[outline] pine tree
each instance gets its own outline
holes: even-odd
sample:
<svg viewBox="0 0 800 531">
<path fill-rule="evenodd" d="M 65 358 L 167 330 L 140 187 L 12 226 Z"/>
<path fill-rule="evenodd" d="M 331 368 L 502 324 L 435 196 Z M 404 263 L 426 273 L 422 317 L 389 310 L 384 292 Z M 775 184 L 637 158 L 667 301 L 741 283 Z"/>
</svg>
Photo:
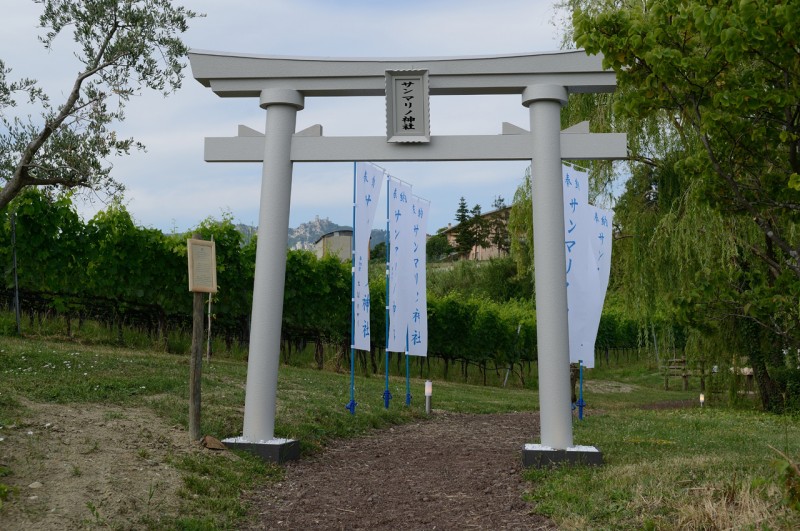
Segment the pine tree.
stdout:
<svg viewBox="0 0 800 531">
<path fill-rule="evenodd" d="M 471 220 L 470 213 L 465 198 L 462 196 L 459 201 L 459 205 L 457 210 L 455 219 L 458 223 L 456 230 L 456 251 L 464 258 L 468 258 L 475 244 L 474 237 L 471 228 Z"/>
<path fill-rule="evenodd" d="M 483 216 L 481 206 L 477 204 L 471 209 L 470 230 L 474 247 L 488 247 L 489 243 L 489 227 L 487 221 Z"/>
<path fill-rule="evenodd" d="M 510 241 L 508 228 L 509 210 L 502 196 L 496 196 L 492 205 L 495 212 L 488 223 L 489 227 L 489 232 L 488 236 L 489 242 L 495 246 L 502 253 L 508 253 L 510 248 Z"/>
</svg>

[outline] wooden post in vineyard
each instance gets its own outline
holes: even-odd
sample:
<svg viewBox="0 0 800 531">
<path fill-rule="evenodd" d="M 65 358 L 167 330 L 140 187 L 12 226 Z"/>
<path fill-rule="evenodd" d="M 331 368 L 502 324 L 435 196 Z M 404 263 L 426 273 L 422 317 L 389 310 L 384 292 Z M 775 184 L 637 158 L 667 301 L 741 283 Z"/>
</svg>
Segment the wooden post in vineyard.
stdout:
<svg viewBox="0 0 800 531">
<path fill-rule="evenodd" d="M 187 249 L 189 273 L 189 289 L 193 294 L 193 327 L 190 366 L 189 389 L 189 433 L 191 441 L 198 441 L 201 437 L 200 421 L 201 417 L 201 393 L 202 351 L 204 335 L 204 293 L 215 293 L 217 289 L 215 251 L 214 242 L 202 240 L 199 234 L 194 233 L 191 239 L 187 241 Z"/>
<path fill-rule="evenodd" d="M 209 292 L 208 297 L 208 313 L 207 318 L 206 357 L 206 362 L 210 364 L 211 352 L 211 346 L 212 337 L 211 339 L 212 316 L 212 302 L 213 294 Z M 211 237 L 211 242 L 215 241 L 213 235 Z"/>
<path fill-rule="evenodd" d="M 11 234 L 12 242 L 13 264 L 14 290 L 14 300 L 17 335 L 21 335 L 20 308 L 19 297 L 19 286 L 17 270 L 16 236 L 16 212 L 13 212 L 11 218 Z"/>
</svg>

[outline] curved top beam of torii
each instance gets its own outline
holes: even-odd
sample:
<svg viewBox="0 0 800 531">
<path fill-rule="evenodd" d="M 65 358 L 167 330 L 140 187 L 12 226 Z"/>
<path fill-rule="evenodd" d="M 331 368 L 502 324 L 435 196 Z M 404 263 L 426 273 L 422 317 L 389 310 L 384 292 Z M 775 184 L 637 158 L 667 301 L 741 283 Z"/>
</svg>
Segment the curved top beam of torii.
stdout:
<svg viewBox="0 0 800 531">
<path fill-rule="evenodd" d="M 271 56 L 191 50 L 189 56 L 194 77 L 221 97 L 259 97 L 267 91 L 289 91 L 302 97 L 382 96 L 386 94 L 387 72 L 426 71 L 429 80 L 428 93 L 434 95 L 522 94 L 530 86 L 559 86 L 573 93 L 613 92 L 617 84 L 614 72 L 603 69 L 601 55 L 589 56 L 582 50 L 526 54 L 439 58 L 324 58 Z M 430 144 L 394 144 L 381 137 L 322 137 L 322 126 L 315 126 L 293 136 L 290 159 L 294 162 L 325 162 L 363 160 L 381 161 L 518 160 L 530 159 L 529 131 L 503 124 L 503 135 L 436 136 Z M 561 142 L 561 159 L 621 159 L 627 156 L 626 134 L 617 133 L 589 134 L 587 123 L 563 131 Z M 263 162 L 263 134 L 240 126 L 239 136 L 206 138 L 205 160 L 209 162 Z"/>
<path fill-rule="evenodd" d="M 486 56 L 414 58 L 326 58 L 271 56 L 196 50 L 190 50 L 189 57 L 194 77 L 221 97 L 258 97 L 263 89 L 276 88 L 296 90 L 307 96 L 380 96 L 385 94 L 385 74 L 387 70 L 427 70 L 430 75 L 430 95 L 519 94 L 528 86 L 542 84 L 559 85 L 574 93 L 612 92 L 616 87 L 615 73 L 602 68 L 602 55 L 589 56 L 584 50 Z"/>
</svg>

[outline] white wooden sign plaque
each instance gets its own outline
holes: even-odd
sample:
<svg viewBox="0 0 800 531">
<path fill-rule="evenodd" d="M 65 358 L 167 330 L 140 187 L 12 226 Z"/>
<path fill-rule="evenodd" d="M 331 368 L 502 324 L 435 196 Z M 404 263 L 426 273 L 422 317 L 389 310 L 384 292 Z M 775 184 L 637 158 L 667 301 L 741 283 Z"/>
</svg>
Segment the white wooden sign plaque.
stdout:
<svg viewBox="0 0 800 531">
<path fill-rule="evenodd" d="M 187 245 L 189 284 L 189 291 L 193 292 L 212 293 L 217 293 L 216 259 L 215 244 L 213 241 L 200 240 L 196 239 L 187 239 Z"/>
<path fill-rule="evenodd" d="M 429 82 L 427 70 L 402 70 L 398 71 L 386 71 L 387 142 L 413 143 L 430 142 L 429 103 Z"/>
</svg>

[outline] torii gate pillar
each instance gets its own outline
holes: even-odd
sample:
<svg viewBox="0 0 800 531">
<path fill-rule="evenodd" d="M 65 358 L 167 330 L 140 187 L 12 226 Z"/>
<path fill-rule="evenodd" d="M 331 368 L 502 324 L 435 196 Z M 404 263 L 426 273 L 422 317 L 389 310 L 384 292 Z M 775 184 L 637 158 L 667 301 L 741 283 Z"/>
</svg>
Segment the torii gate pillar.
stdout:
<svg viewBox="0 0 800 531">
<path fill-rule="evenodd" d="M 304 96 L 297 91 L 286 89 L 264 89 L 260 96 L 260 107 L 267 109 L 256 256 L 243 429 L 242 437 L 223 440 L 229 446 L 248 450 L 270 461 L 279 462 L 299 458 L 299 442 L 292 440 L 275 438 L 274 434 L 283 302 L 284 294 L 292 176 L 291 143 L 295 132 L 297 111 L 304 107 Z"/>
<path fill-rule="evenodd" d="M 548 400 L 540 400 L 541 445 L 562 449 L 572 446 L 571 402 L 570 388 L 563 383 L 569 381 L 569 336 L 567 322 L 566 266 L 564 248 L 563 191 L 560 150 L 560 109 L 568 100 L 567 90 L 562 86 L 548 85 L 536 85 L 527 87 L 522 96 L 523 105 L 530 108 L 532 162 L 531 166 L 532 186 L 536 307 L 547 311 L 537 312 L 537 327 L 539 394 Z"/>
<path fill-rule="evenodd" d="M 562 461 L 602 464 L 602 455 L 595 447 L 573 446 L 571 402 L 570 386 L 564 384 L 570 381 L 568 313 L 564 243 L 563 189 L 561 163 L 560 108 L 568 103 L 568 92 L 564 86 L 543 84 L 529 86 L 523 91 L 522 102 L 530 111 L 532 161 L 531 165 L 536 299 L 537 321 L 538 372 L 540 403 L 540 424 L 541 444 L 526 444 L 523 449 L 523 461 L 526 466 L 543 466 Z"/>
</svg>

